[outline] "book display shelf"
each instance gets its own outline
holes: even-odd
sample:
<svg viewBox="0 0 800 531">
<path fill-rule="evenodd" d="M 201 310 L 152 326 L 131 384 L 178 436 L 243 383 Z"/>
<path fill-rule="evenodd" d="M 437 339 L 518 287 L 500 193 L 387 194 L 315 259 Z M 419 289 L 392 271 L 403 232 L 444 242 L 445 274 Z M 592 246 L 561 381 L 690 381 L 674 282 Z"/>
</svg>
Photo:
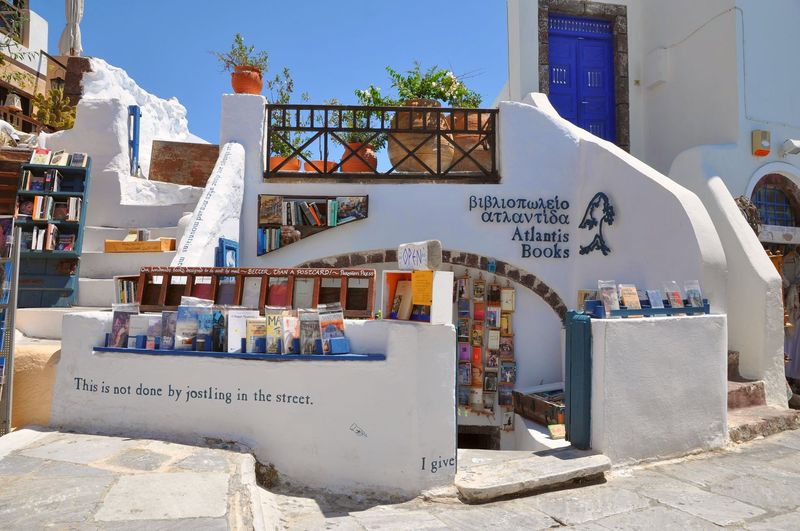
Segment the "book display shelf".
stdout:
<svg viewBox="0 0 800 531">
<path fill-rule="evenodd" d="M 86 213 L 90 170 L 90 160 L 82 154 L 73 154 L 83 156 L 83 166 L 76 166 L 45 164 L 26 164 L 21 167 L 15 214 L 16 225 L 22 229 L 22 238 L 20 242 L 20 273 L 18 306 L 23 308 L 30 307 L 70 307 L 77 303 L 79 269 Z"/>
<path fill-rule="evenodd" d="M 14 345 L 15 313 L 17 301 L 17 291 L 19 264 L 19 247 L 20 231 L 17 227 L 13 232 L 13 244 L 9 247 L 2 241 L 3 256 L 0 260 L 0 273 L 2 277 L 0 281 L 0 437 L 11 432 L 13 375 L 14 367 Z M 10 232 L 4 232 L 2 239 L 9 238 Z"/>
<path fill-rule="evenodd" d="M 320 304 L 341 303 L 345 318 L 372 318 L 373 312 L 375 270 L 367 269 L 248 268 L 156 267 L 141 268 L 139 279 L 135 282 L 136 298 L 141 311 L 152 312 L 177 309 L 183 295 L 212 300 L 219 305 L 239 306 L 257 309 L 263 314 L 265 306 L 288 306 L 294 308 L 315 308 Z"/>
<path fill-rule="evenodd" d="M 368 217 L 368 196 L 315 196 L 273 195 L 261 194 L 259 197 L 257 254 L 260 256 L 274 251 L 320 232 Z"/>
</svg>

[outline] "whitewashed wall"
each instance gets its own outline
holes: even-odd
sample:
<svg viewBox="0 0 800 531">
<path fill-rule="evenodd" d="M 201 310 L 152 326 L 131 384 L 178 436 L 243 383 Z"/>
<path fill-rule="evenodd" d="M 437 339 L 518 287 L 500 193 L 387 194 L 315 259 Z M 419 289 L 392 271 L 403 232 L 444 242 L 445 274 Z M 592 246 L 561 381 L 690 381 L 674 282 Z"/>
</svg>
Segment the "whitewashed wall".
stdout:
<svg viewBox="0 0 800 531">
<path fill-rule="evenodd" d="M 636 283 L 640 287 L 660 288 L 663 280 L 699 280 L 716 313 L 725 311 L 725 262 L 722 247 L 707 213 L 696 196 L 609 143 L 600 141 L 559 118 L 550 108 L 538 109 L 532 104 L 502 103 L 500 109 L 500 166 L 503 183 L 494 185 L 434 184 L 293 184 L 263 183 L 262 144 L 265 100 L 258 96 L 225 96 L 223 102 L 221 142 L 241 142 L 247 153 L 240 245 L 243 266 L 267 267 L 291 266 L 328 256 L 375 249 L 395 248 L 400 243 L 430 239 L 440 239 L 444 248 L 489 256 L 530 272 L 556 291 L 571 308 L 578 289 L 596 287 L 598 278 Z M 259 193 L 307 195 L 369 195 L 369 219 L 335 228 L 261 257 L 256 257 L 257 197 Z M 559 248 L 569 250 L 569 258 L 523 258 L 521 243 L 512 240 L 516 226 L 509 223 L 484 223 L 480 207 L 470 211 L 470 198 L 488 195 L 500 198 L 554 198 L 569 201 L 569 224 L 561 227 L 571 238 Z M 519 295 L 532 297 L 525 312 L 515 314 L 517 362 L 532 369 L 519 374 L 526 386 L 561 381 L 560 327 L 553 311 L 542 300 L 523 289 Z M 618 217 L 605 231 L 611 255 L 579 255 L 578 248 L 588 243 L 595 233 L 577 229 L 589 200 L 599 191 L 608 193 Z"/>
<path fill-rule="evenodd" d="M 249 446 L 261 463 L 273 463 L 280 473 L 301 484 L 337 490 L 375 490 L 391 494 L 415 495 L 428 488 L 453 484 L 456 452 L 454 328 L 450 325 L 433 326 L 383 321 L 346 321 L 347 333 L 355 353 L 386 353 L 387 361 L 363 362 L 280 362 L 106 353 L 93 353 L 111 327 L 110 312 L 68 313 L 64 319 L 64 333 L 53 396 L 51 426 L 86 432 L 159 437 L 182 440 L 211 437 L 237 441 Z M 186 397 L 187 390 L 209 390 L 231 394 L 231 401 Z M 303 404 L 277 403 L 279 393 L 303 397 Z M 137 394 L 140 383 L 143 388 L 162 389 L 162 396 Z M 270 402 L 255 400 L 257 391 L 272 395 Z M 130 394 L 114 390 L 130 386 Z M 432 469 L 431 462 L 446 463 Z"/>
</svg>

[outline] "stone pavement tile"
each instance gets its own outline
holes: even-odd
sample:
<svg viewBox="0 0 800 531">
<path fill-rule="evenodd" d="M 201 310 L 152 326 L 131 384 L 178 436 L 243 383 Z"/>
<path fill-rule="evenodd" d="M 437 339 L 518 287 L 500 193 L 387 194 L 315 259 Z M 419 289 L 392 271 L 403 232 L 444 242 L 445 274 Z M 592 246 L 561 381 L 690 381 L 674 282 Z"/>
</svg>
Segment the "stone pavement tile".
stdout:
<svg viewBox="0 0 800 531">
<path fill-rule="evenodd" d="M 443 522 L 428 512 L 420 510 L 400 510 L 386 509 L 380 507 L 363 512 L 353 513 L 353 515 L 362 526 L 368 531 L 377 530 L 388 530 L 397 531 L 406 530 L 410 531 L 417 530 L 445 530 L 450 529 Z"/>
<path fill-rule="evenodd" d="M 797 459 L 797 453 L 795 450 L 793 454 L 782 456 L 778 456 L 767 451 L 764 455 L 755 454 L 747 454 L 733 453 L 719 457 L 714 457 L 707 460 L 708 462 L 717 466 L 723 467 L 740 475 L 754 475 L 769 478 L 779 477 L 794 480 L 800 479 L 796 470 L 791 468 L 788 468 L 778 465 L 788 458 Z"/>
<path fill-rule="evenodd" d="M 635 470 L 631 478 L 622 478 L 614 484 L 622 489 L 628 489 L 646 497 L 654 499 L 662 503 L 698 517 L 703 518 L 721 526 L 739 524 L 749 519 L 766 513 L 761 509 L 732 498 L 708 492 L 688 483 L 673 479 L 649 470 Z"/>
<path fill-rule="evenodd" d="M 786 431 L 768 438 L 768 441 L 773 444 L 787 446 L 796 450 L 800 450 L 800 430 L 792 430 L 790 431 Z"/>
<path fill-rule="evenodd" d="M 109 492 L 94 519 L 101 521 L 150 520 L 212 517 L 223 517 L 227 511 L 228 485 L 228 475 L 219 473 L 198 473 L 180 472 L 178 473 L 154 473 L 138 475 L 122 476 Z"/>
<path fill-rule="evenodd" d="M 612 515 L 646 507 L 651 504 L 650 500 L 644 498 L 633 492 L 604 484 L 569 490 L 546 493 L 532 497 L 515 500 L 516 507 L 529 507 L 534 508 L 552 517 L 564 525 L 580 524 Z"/>
<path fill-rule="evenodd" d="M 792 473 L 800 476 L 800 453 L 794 456 L 789 456 L 768 462 L 771 469 L 777 469 L 786 472 Z"/>
<path fill-rule="evenodd" d="M 727 482 L 743 477 L 748 477 L 749 475 L 745 473 L 741 473 L 735 470 L 726 468 L 714 463 L 707 459 L 700 459 L 696 460 L 689 460 L 670 464 L 651 467 L 646 469 L 684 481 L 690 482 L 701 487 L 705 487 L 709 485 Z"/>
<path fill-rule="evenodd" d="M 798 523 L 800 516 L 795 512 L 772 517 L 758 522 L 749 523 L 746 529 L 753 531 L 788 531 L 798 529 Z"/>
<path fill-rule="evenodd" d="M 756 442 L 738 447 L 736 452 L 730 452 L 719 457 L 732 457 L 737 455 L 747 457 L 757 457 L 761 459 L 770 460 L 798 454 L 798 449 L 786 445 L 778 444 L 770 439 Z"/>
<path fill-rule="evenodd" d="M 443 509 L 432 509 L 433 515 L 453 529 L 468 531 L 481 531 L 487 529 L 523 529 L 532 531 L 549 528 L 559 524 L 545 514 L 532 508 L 520 510 L 503 502 L 499 502 L 484 506 L 473 506 L 461 508 L 457 506 Z"/>
<path fill-rule="evenodd" d="M 5 478 L 9 476 L 17 476 L 27 474 L 35 471 L 45 464 L 44 460 L 13 454 L 1 459 L 0 460 L 0 478 Z"/>
<path fill-rule="evenodd" d="M 24 477 L 15 480 L 9 489 L 0 484 L 0 526 L 4 529 L 32 529 L 64 524 L 72 524 L 90 521 L 91 516 L 105 493 L 115 480 L 115 476 L 101 476 L 97 477 L 66 477 L 54 482 L 52 478 L 43 479 Z"/>
<path fill-rule="evenodd" d="M 171 460 L 170 456 L 148 450 L 141 448 L 132 448 L 122 452 L 105 461 L 104 465 L 107 465 L 116 468 L 121 468 L 139 471 L 152 471 L 158 469 L 167 462 Z"/>
<path fill-rule="evenodd" d="M 800 506 L 800 477 L 793 481 L 785 478 L 775 477 L 769 479 L 758 476 L 752 475 L 748 477 L 742 477 L 722 483 L 714 484 L 709 487 L 709 491 L 730 497 L 767 510 L 767 512 L 778 512 L 792 510 Z M 798 528 L 800 528 L 800 515 L 798 515 Z"/>
<path fill-rule="evenodd" d="M 227 519 L 223 518 L 188 518 L 176 520 L 141 520 L 122 522 L 105 522 L 97 525 L 99 530 L 116 531 L 224 531 L 229 530 Z"/>
<path fill-rule="evenodd" d="M 573 526 L 561 527 L 556 529 L 563 529 L 573 531 L 608 531 L 608 529 L 595 523 L 589 522 L 584 524 L 580 524 Z"/>
<path fill-rule="evenodd" d="M 66 434 L 70 437 L 60 437 L 53 441 L 47 441 L 43 444 L 20 452 L 24 456 L 56 460 L 81 464 L 87 464 L 98 460 L 105 459 L 121 451 L 136 445 L 137 441 L 116 437 L 107 437 L 72 434 Z"/>
<path fill-rule="evenodd" d="M 89 466 L 60 461 L 45 461 L 40 470 L 36 473 L 36 477 L 41 478 L 81 477 L 94 476 L 114 476 L 113 472 Z"/>
<path fill-rule="evenodd" d="M 229 462 L 227 458 L 219 453 L 207 450 L 203 450 L 193 454 L 177 462 L 173 466 L 179 468 L 197 472 L 228 472 Z"/>
<path fill-rule="evenodd" d="M 655 506 L 641 510 L 614 515 L 594 522 L 602 529 L 607 529 L 623 531 L 642 531 L 665 530 L 698 531 L 717 530 L 720 528 L 706 520 L 701 519 L 676 509 L 662 506 Z"/>
</svg>

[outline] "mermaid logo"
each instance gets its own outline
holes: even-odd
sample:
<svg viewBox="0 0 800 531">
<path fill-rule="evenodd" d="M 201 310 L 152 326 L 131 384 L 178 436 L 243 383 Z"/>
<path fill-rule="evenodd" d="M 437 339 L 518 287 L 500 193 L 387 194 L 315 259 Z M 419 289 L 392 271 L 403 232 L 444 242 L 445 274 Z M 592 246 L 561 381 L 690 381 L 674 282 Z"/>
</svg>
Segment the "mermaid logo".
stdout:
<svg viewBox="0 0 800 531">
<path fill-rule="evenodd" d="M 599 192 L 592 198 L 587 207 L 579 228 L 589 230 L 591 230 L 597 227 L 597 231 L 589 244 L 585 246 L 580 246 L 580 254 L 585 255 L 597 250 L 601 251 L 604 256 L 609 254 L 611 250 L 606 243 L 603 231 L 604 225 L 612 225 L 614 220 L 615 214 L 614 209 L 608 197 L 605 193 Z M 596 217 L 598 211 L 602 206 L 602 215 L 598 221 Z"/>
</svg>

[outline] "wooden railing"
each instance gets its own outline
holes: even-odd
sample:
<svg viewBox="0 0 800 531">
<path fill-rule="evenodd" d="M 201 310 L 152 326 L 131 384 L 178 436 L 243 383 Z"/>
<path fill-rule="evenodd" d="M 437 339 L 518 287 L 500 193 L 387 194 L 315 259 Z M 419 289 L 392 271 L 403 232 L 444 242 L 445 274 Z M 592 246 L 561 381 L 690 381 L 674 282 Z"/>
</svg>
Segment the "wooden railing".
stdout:
<svg viewBox="0 0 800 531">
<path fill-rule="evenodd" d="M 324 178 L 457 180 L 461 181 L 490 182 L 498 180 L 496 138 L 498 110 L 427 107 L 374 107 L 321 105 L 267 104 L 267 121 L 266 149 L 268 157 L 265 179 L 308 177 Z M 387 148 L 388 164 L 385 156 L 376 157 L 366 146 L 373 148 Z M 300 172 L 300 161 L 306 170 Z"/>
<path fill-rule="evenodd" d="M 12 0 L 0 0 L 0 32 L 21 43 L 23 39 L 24 25 L 27 16 L 24 11 L 27 9 L 26 1 L 13 2 Z"/>
</svg>

